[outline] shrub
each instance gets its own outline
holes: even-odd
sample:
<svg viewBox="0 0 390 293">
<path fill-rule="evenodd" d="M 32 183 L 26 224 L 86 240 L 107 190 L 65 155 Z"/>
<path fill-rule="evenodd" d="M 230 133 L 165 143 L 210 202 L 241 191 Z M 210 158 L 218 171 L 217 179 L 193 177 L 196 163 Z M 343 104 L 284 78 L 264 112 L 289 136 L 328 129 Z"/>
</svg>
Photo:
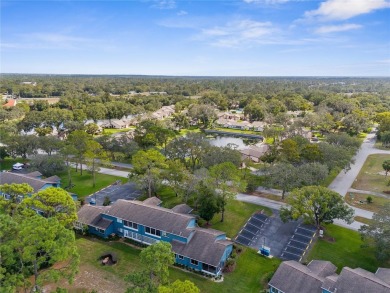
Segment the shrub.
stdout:
<svg viewBox="0 0 390 293">
<path fill-rule="evenodd" d="M 373 202 L 373 198 L 371 196 L 367 196 L 366 200 L 368 204 L 371 204 Z"/>
</svg>

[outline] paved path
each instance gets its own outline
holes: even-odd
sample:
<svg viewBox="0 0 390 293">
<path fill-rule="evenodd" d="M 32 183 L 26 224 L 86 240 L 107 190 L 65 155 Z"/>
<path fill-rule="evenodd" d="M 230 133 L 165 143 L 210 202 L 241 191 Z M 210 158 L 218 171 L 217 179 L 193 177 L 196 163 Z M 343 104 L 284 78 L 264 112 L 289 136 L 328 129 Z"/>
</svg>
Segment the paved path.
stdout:
<svg viewBox="0 0 390 293">
<path fill-rule="evenodd" d="M 363 190 L 362 190 L 357 189 L 351 188 L 347 191 L 350 193 L 355 193 L 368 194 L 389 199 L 390 199 L 390 195 L 378 192 Z"/>
<path fill-rule="evenodd" d="M 376 142 L 375 129 L 369 134 L 368 134 L 354 158 L 354 162 L 351 166 L 351 169 L 346 172 L 342 170 L 339 174 L 328 187 L 332 190 L 337 192 L 344 197 L 350 189 L 368 156 L 372 154 L 390 154 L 390 150 L 382 150 L 375 148 L 375 140 Z M 237 194 L 236 199 L 242 201 L 256 204 L 279 210 L 285 204 L 281 202 L 255 196 L 244 194 Z M 353 223 L 349 224 L 341 220 L 335 220 L 334 223 L 341 226 L 354 230 L 358 230 L 363 224 L 359 222 L 355 221 Z M 359 216 L 370 219 L 372 218 L 373 212 L 368 211 L 351 206 L 355 212 L 355 216 Z M 257 191 L 268 193 L 276 195 L 280 195 L 280 191 L 272 189 L 267 189 L 260 186 Z"/>
<path fill-rule="evenodd" d="M 101 167 L 98 173 L 115 176 L 126 178 L 128 178 L 129 172 L 112 169 Z M 83 171 L 88 169 L 86 165 L 84 163 L 83 166 Z M 75 168 L 76 168 L 76 164 L 75 163 L 71 163 L 71 166 Z"/>
</svg>

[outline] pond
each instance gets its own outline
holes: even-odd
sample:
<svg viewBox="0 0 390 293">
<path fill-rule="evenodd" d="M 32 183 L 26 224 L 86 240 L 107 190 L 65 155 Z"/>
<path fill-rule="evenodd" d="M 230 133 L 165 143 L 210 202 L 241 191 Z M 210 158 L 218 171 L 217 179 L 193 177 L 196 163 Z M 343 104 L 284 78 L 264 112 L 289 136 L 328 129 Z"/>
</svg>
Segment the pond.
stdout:
<svg viewBox="0 0 390 293">
<path fill-rule="evenodd" d="M 221 147 L 225 147 L 229 145 L 227 144 L 233 144 L 237 145 L 237 149 L 243 149 L 247 147 L 248 145 L 252 145 L 257 143 L 261 141 L 260 140 L 246 139 L 236 137 L 222 136 L 218 136 L 214 137 L 210 137 L 209 140 L 210 144 L 214 146 Z"/>
</svg>

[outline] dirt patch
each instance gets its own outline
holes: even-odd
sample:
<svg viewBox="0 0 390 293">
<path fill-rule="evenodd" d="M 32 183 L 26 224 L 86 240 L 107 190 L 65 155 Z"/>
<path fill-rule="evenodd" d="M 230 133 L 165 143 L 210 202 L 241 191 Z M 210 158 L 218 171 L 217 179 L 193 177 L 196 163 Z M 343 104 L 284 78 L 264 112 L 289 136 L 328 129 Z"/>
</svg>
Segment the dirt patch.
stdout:
<svg viewBox="0 0 390 293">
<path fill-rule="evenodd" d="M 282 197 L 277 195 L 264 193 L 262 192 L 256 191 L 249 194 L 251 195 L 259 197 L 266 198 L 272 200 L 281 202 L 285 202 L 286 201 L 282 199 Z"/>
<path fill-rule="evenodd" d="M 51 292 L 55 291 L 57 287 L 65 288 L 69 290 L 69 292 L 81 292 L 84 290 L 89 290 L 87 291 L 95 290 L 100 293 L 123 293 L 127 286 L 126 282 L 112 273 L 104 271 L 101 271 L 94 267 L 90 265 L 86 264 L 82 264 L 79 268 L 79 272 L 75 278 L 74 282 L 70 285 L 64 279 L 58 283 L 45 285 L 44 288 L 45 292 Z"/>
<path fill-rule="evenodd" d="M 336 242 L 335 238 L 328 236 L 324 236 L 322 239 L 327 242 L 331 243 L 335 243 Z"/>
</svg>

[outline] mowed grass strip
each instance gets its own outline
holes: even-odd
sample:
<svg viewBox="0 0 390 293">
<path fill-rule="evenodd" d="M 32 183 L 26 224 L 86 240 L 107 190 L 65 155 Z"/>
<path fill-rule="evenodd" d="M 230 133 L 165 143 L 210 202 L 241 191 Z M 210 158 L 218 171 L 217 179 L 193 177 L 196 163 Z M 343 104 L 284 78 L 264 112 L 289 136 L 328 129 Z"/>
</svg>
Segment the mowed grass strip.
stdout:
<svg viewBox="0 0 390 293">
<path fill-rule="evenodd" d="M 27 162 L 28 161 L 27 159 L 19 158 L 14 159 L 8 157 L 0 161 L 0 169 L 1 171 L 6 170 L 8 171 L 11 170 L 13 165 L 18 162 L 21 163 Z"/>
<path fill-rule="evenodd" d="M 374 257 L 374 248 L 362 248 L 363 243 L 359 232 L 351 230 L 331 224 L 325 226 L 324 238 L 319 238 L 310 252 L 307 258 L 308 261 L 315 259 L 322 260 L 326 260 L 330 261 L 337 266 L 339 273 L 343 267 L 346 266 L 353 268 L 359 267 L 372 272 L 376 271 L 378 267 L 389 267 L 390 263 L 381 263 Z"/>
<path fill-rule="evenodd" d="M 385 176 L 378 173 L 384 172 L 382 164 L 385 160 L 390 160 L 390 155 L 384 154 L 374 154 L 376 155 L 371 155 L 367 157 L 367 159 L 359 173 L 355 181 L 352 186 L 355 189 L 371 191 L 378 192 L 383 192 L 390 189 L 390 187 L 386 185 L 390 181 L 390 176 L 385 177 Z"/>
<path fill-rule="evenodd" d="M 244 248 L 238 259 L 235 271 L 231 273 L 224 274 L 224 281 L 220 283 L 213 282 L 209 279 L 193 273 L 173 267 L 170 268 L 170 281 L 172 282 L 178 279 L 183 280 L 189 280 L 193 282 L 200 288 L 201 292 L 213 293 L 228 292 L 258 292 L 266 287 L 268 277 L 275 271 L 280 263 L 279 259 L 269 259 L 259 256 L 254 249 Z M 97 239 L 79 238 L 77 243 L 81 259 L 81 263 L 86 263 L 92 265 L 96 271 L 104 271 L 107 276 L 107 279 L 111 279 L 112 274 L 123 279 L 128 274 L 133 272 L 142 270 L 144 268 L 140 261 L 139 254 L 141 250 L 128 245 L 124 243 L 114 242 L 105 242 Z M 106 252 L 114 252 L 118 257 L 118 263 L 113 266 L 102 266 L 98 260 L 99 256 Z"/>
<path fill-rule="evenodd" d="M 91 173 L 87 170 L 83 170 L 83 175 L 80 175 L 80 172 L 76 172 L 73 168 L 71 171 L 72 182 L 75 186 L 71 189 L 67 189 L 67 191 L 77 194 L 80 199 L 92 194 L 97 191 L 105 187 L 110 185 L 117 180 L 121 180 L 123 184 L 128 181 L 126 178 L 97 173 L 96 174 L 96 185 L 97 186 L 93 187 L 93 178 Z M 57 175 L 61 178 L 61 187 L 63 188 L 68 185 L 68 176 L 66 171 Z"/>
<path fill-rule="evenodd" d="M 372 195 L 369 194 L 353 193 L 353 200 L 351 194 L 352 193 L 350 193 L 345 196 L 345 201 L 352 206 L 362 209 L 374 212 L 378 212 L 386 203 L 390 203 L 390 198 L 386 198 Z M 369 203 L 367 201 L 367 197 L 371 197 L 373 202 Z"/>
</svg>

